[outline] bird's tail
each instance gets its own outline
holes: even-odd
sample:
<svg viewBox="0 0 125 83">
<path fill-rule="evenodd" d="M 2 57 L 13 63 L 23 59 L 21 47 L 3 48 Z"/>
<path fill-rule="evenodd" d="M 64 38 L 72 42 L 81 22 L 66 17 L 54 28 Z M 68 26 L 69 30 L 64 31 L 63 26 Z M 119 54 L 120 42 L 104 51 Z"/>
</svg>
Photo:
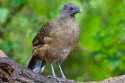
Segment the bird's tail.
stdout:
<svg viewBox="0 0 125 83">
<path fill-rule="evenodd" d="M 28 68 L 32 70 L 37 73 L 39 73 L 43 72 L 43 71 L 45 67 L 46 61 L 42 60 L 39 60 L 36 56 L 32 56 L 28 63 L 27 69 Z"/>
</svg>

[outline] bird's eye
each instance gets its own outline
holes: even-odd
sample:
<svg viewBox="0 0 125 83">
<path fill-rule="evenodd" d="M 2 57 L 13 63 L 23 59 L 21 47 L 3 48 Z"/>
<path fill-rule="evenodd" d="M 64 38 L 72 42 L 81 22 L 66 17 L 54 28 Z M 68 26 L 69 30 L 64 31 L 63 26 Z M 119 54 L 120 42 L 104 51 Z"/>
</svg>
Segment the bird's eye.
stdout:
<svg viewBox="0 0 125 83">
<path fill-rule="evenodd" d="M 75 8 L 71 7 L 70 6 L 70 10 L 73 10 Z"/>
</svg>

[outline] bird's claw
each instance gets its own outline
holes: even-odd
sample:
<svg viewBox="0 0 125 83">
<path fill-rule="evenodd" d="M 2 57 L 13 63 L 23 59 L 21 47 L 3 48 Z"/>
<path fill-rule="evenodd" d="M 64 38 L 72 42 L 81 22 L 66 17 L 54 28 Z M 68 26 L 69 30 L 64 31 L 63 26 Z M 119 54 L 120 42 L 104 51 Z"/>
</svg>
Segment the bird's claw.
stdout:
<svg viewBox="0 0 125 83">
<path fill-rule="evenodd" d="M 61 79 L 54 76 L 47 76 L 47 78 L 51 78 L 56 80 L 60 83 L 63 83 L 59 80 Z"/>
<path fill-rule="evenodd" d="M 66 78 L 57 78 L 60 80 L 65 82 L 68 81 L 72 83 L 77 83 L 73 80 L 69 80 Z"/>
</svg>

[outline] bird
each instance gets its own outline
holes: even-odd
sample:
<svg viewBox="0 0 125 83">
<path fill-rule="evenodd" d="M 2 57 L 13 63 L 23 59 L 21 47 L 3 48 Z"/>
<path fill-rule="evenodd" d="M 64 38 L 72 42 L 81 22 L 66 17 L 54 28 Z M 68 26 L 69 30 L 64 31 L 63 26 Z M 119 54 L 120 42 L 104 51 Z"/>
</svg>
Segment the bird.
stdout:
<svg viewBox="0 0 125 83">
<path fill-rule="evenodd" d="M 27 68 L 31 69 L 32 70 L 37 73 L 42 73 L 45 67 L 46 63 L 49 63 L 52 71 L 52 76 L 55 77 L 56 77 L 56 75 L 54 69 L 53 64 L 56 64 L 58 67 L 61 74 L 62 78 L 66 78 L 66 77 L 63 72 L 61 66 L 60 66 L 61 64 L 73 50 L 76 47 L 79 40 L 80 33 L 80 29 L 78 24 L 75 18 L 75 16 L 76 14 L 81 12 L 79 7 L 73 3 L 69 2 L 71 3 L 66 3 L 62 8 L 60 12 L 60 16 L 56 18 L 52 19 L 45 23 L 42 27 L 38 32 L 34 38 L 32 42 L 33 46 L 32 56 L 29 61 Z"/>
</svg>

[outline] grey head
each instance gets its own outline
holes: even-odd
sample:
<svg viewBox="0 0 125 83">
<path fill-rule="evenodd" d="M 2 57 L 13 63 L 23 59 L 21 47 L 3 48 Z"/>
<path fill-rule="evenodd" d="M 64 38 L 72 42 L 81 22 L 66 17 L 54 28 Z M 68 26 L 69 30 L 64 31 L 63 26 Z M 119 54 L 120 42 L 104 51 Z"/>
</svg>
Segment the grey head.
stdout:
<svg viewBox="0 0 125 83">
<path fill-rule="evenodd" d="M 78 6 L 72 3 L 68 3 L 66 4 L 65 4 L 61 11 L 61 17 L 68 17 L 69 16 L 74 17 L 76 15 L 74 14 L 80 13 L 80 10 Z"/>
</svg>

